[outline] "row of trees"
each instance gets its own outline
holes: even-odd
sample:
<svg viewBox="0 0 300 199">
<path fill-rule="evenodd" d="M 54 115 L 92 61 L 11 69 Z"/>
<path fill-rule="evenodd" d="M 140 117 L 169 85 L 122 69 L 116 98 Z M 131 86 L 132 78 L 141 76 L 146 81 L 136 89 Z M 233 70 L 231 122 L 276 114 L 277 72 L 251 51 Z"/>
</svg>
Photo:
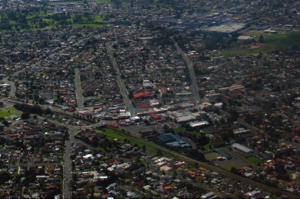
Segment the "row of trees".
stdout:
<svg viewBox="0 0 300 199">
<path fill-rule="evenodd" d="M 33 114 L 41 115 L 45 114 L 46 115 L 50 114 L 51 115 L 54 113 L 48 108 L 44 109 L 46 110 L 42 110 L 42 108 L 38 105 L 32 105 L 16 103 L 14 106 L 16 109 L 21 111 Z"/>
</svg>

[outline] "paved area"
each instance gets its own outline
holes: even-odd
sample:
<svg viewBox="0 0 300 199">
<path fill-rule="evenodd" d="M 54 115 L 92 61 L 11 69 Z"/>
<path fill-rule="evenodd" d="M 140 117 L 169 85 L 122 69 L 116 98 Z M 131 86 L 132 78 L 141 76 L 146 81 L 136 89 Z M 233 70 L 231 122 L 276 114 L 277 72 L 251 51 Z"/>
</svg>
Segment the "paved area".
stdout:
<svg viewBox="0 0 300 199">
<path fill-rule="evenodd" d="M 113 56 L 110 45 L 109 43 L 106 43 L 106 48 L 108 53 L 110 57 L 110 59 L 116 72 L 117 80 L 118 80 L 121 91 L 122 94 L 125 101 L 126 106 L 129 111 L 130 112 L 132 116 L 134 116 L 136 115 L 134 109 L 134 108 L 128 96 L 126 88 L 123 81 L 121 77 L 121 74 L 118 67 L 114 57 Z"/>
<path fill-rule="evenodd" d="M 76 94 L 77 102 L 79 111 L 84 111 L 83 100 L 82 91 L 81 93 L 81 88 L 80 77 L 79 70 L 77 67 L 75 70 L 75 78 Z"/>
<path fill-rule="evenodd" d="M 75 130 L 72 128 L 70 128 L 69 131 L 69 140 L 66 140 L 65 156 L 64 165 L 63 163 L 64 169 L 64 176 L 63 187 L 64 199 L 68 199 L 71 198 L 69 183 L 71 179 L 71 163 L 70 158 L 71 148 L 71 144 L 74 140 L 74 134 Z"/>
<path fill-rule="evenodd" d="M 196 79 L 192 62 L 186 55 L 178 45 L 175 41 L 175 44 L 174 44 L 178 52 L 182 55 L 182 57 L 185 61 L 188 67 L 191 81 L 191 88 L 193 100 L 194 104 L 197 105 L 200 101 L 200 97 L 198 92 L 198 88 Z"/>
</svg>

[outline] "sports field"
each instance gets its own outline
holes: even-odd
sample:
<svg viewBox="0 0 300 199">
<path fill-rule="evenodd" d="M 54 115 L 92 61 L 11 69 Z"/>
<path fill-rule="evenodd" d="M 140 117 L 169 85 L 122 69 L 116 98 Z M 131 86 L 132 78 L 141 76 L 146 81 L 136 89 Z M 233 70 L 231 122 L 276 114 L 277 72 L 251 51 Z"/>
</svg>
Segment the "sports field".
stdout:
<svg viewBox="0 0 300 199">
<path fill-rule="evenodd" d="M 222 156 L 220 154 L 213 152 L 212 153 L 208 153 L 204 155 L 206 159 L 210 161 L 211 160 L 217 159 L 215 158 Z"/>
<path fill-rule="evenodd" d="M 249 156 L 251 157 L 247 157 L 246 160 L 250 163 L 255 165 L 260 164 L 263 162 L 263 161 L 253 156 Z"/>
<path fill-rule="evenodd" d="M 292 32 L 276 34 L 269 35 L 271 34 L 265 34 L 261 31 L 250 31 L 242 35 L 246 35 L 256 37 L 257 40 L 261 34 L 262 35 L 264 36 L 264 43 L 262 43 L 262 48 L 258 49 L 243 49 L 229 50 L 225 50 L 220 52 L 215 56 L 228 56 L 236 54 L 244 55 L 251 54 L 257 54 L 261 53 L 265 54 L 265 53 L 277 50 L 285 50 L 288 46 L 295 45 L 300 45 L 300 33 L 298 32 Z"/>
</svg>

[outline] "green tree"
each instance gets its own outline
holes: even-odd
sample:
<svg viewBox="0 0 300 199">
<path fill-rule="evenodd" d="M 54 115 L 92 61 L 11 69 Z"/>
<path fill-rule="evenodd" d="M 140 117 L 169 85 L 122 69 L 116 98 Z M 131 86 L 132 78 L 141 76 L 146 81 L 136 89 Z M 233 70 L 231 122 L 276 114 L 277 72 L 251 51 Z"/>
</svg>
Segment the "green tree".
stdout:
<svg viewBox="0 0 300 199">
<path fill-rule="evenodd" d="M 49 115 L 48 114 L 52 115 L 54 113 L 48 108 L 47 108 L 43 111 L 45 115 Z"/>
<path fill-rule="evenodd" d="M 11 177 L 9 173 L 7 172 L 1 172 L 0 175 L 0 185 L 5 183 L 7 181 L 11 179 Z"/>
<path fill-rule="evenodd" d="M 30 117 L 30 113 L 28 112 L 23 112 L 21 116 L 21 119 L 28 119 Z"/>
<path fill-rule="evenodd" d="M 162 156 L 163 155 L 161 149 L 158 149 L 157 152 L 156 156 L 157 155 L 158 156 Z"/>
<path fill-rule="evenodd" d="M 260 34 L 259 41 L 260 43 L 264 43 L 264 37 L 261 35 Z"/>
</svg>

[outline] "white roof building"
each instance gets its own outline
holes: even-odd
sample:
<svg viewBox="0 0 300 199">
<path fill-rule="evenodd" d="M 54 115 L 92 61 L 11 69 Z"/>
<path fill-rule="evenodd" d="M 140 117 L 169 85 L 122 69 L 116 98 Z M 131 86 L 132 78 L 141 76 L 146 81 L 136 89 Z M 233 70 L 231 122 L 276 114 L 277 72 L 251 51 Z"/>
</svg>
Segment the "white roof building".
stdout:
<svg viewBox="0 0 300 199">
<path fill-rule="evenodd" d="M 245 153 L 250 154 L 254 152 L 253 150 L 242 145 L 237 143 L 233 143 L 232 146 L 233 149 L 236 149 Z"/>
<path fill-rule="evenodd" d="M 191 122 L 190 125 L 193 129 L 195 127 L 209 125 L 209 122 L 205 121 L 201 121 L 199 122 Z"/>
</svg>

